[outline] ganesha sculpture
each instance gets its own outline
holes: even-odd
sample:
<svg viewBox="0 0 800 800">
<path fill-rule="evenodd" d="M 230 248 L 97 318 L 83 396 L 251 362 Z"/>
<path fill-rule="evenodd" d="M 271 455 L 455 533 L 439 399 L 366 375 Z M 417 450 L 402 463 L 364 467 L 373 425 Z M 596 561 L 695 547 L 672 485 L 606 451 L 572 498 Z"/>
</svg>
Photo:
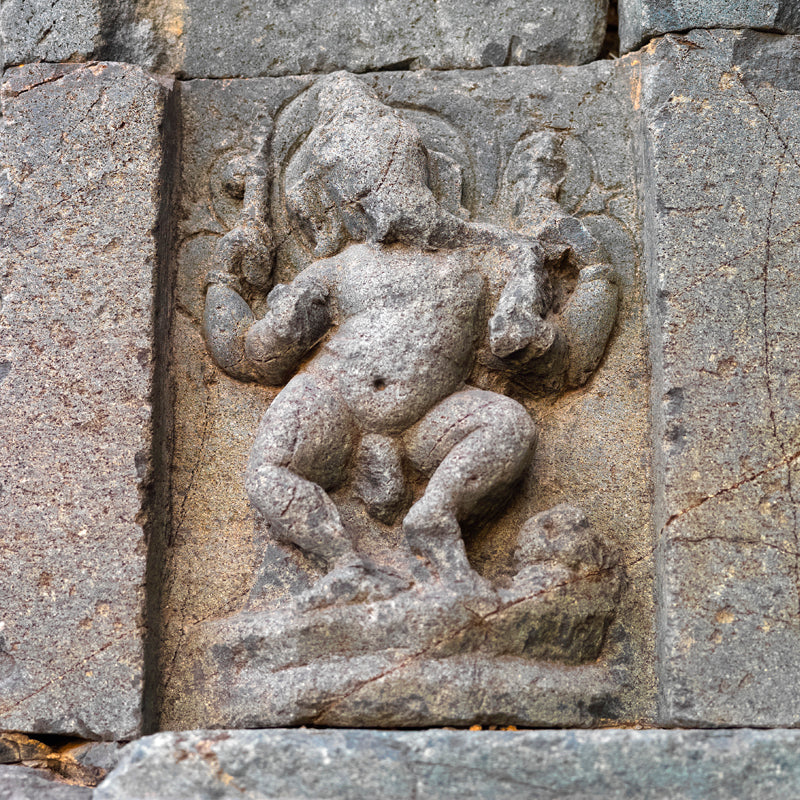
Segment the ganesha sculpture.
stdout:
<svg viewBox="0 0 800 800">
<path fill-rule="evenodd" d="M 426 145 L 417 127 L 350 73 L 334 73 L 313 85 L 314 123 L 284 164 L 277 196 L 268 144 L 231 169 L 228 190 L 243 199 L 241 223 L 219 241 L 207 286 L 203 334 L 213 362 L 233 379 L 283 387 L 264 414 L 253 443 L 245 479 L 248 498 L 266 521 L 272 541 L 299 554 L 316 571 L 314 580 L 280 607 L 268 607 L 256 586 L 241 613 L 212 623 L 206 638 L 213 655 L 197 656 L 206 671 L 230 672 L 225 724 L 417 724 L 516 719 L 509 709 L 456 709 L 421 692 L 423 711 L 399 716 L 386 680 L 424 662 L 422 685 L 458 678 L 466 659 L 510 669 L 539 659 L 573 666 L 597 660 L 625 582 L 616 551 L 576 507 L 560 506 L 532 517 L 518 533 L 514 573 L 498 583 L 478 574 L 467 557 L 462 530 L 500 515 L 532 460 L 538 432 L 527 407 L 503 391 L 534 396 L 577 388 L 589 379 L 602 359 L 617 316 L 618 286 L 603 249 L 583 224 L 558 206 L 558 194 L 565 167 L 557 133 L 533 132 L 517 147 L 506 172 L 505 191 L 514 195 L 517 223 L 513 228 L 472 221 L 460 205 L 460 164 Z M 293 279 L 272 285 L 277 242 L 266 213 L 270 200 L 281 203 L 287 228 L 301 245 Z M 380 677 L 384 693 L 361 697 L 360 723 L 345 700 Z M 257 319 L 251 300 L 266 293 L 265 312 Z M 339 659 L 338 677 L 323 669 Z M 284 674 L 281 691 L 270 676 Z"/>
</svg>

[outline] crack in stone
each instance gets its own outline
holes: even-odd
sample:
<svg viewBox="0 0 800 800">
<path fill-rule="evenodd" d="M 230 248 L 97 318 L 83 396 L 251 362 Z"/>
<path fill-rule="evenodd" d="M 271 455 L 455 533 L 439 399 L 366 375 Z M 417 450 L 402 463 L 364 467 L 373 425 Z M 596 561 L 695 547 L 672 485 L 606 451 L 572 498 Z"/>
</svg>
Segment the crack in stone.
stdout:
<svg viewBox="0 0 800 800">
<path fill-rule="evenodd" d="M 783 139 L 772 121 L 772 116 L 765 113 L 756 100 L 757 107 L 765 117 L 782 145 L 781 160 L 778 166 L 768 209 L 765 251 L 762 273 L 762 323 L 765 381 L 769 403 L 769 416 L 774 440 L 786 459 L 786 445 L 779 433 L 775 410 L 775 400 L 771 364 L 772 352 L 769 333 L 769 282 L 772 257 L 772 243 L 771 232 L 778 187 L 782 176 L 787 155 L 791 156 L 796 166 L 800 165 L 789 149 L 789 143 Z M 791 503 L 792 531 L 795 547 L 793 569 L 798 618 L 800 616 L 800 538 L 798 530 L 797 500 L 794 496 L 791 469 L 791 465 L 787 463 L 786 490 Z M 749 95 L 755 99 L 754 95 L 743 84 L 740 76 L 739 81 Z"/>
<path fill-rule="evenodd" d="M 176 524 L 171 528 L 168 545 L 172 547 L 183 525 L 187 514 L 186 505 L 195 485 L 196 475 L 204 462 L 203 458 L 210 432 L 211 422 L 211 416 L 209 412 L 211 401 L 210 393 L 207 393 L 203 406 L 201 428 L 201 433 L 197 456 L 192 466 L 178 512 L 174 516 Z"/>
<path fill-rule="evenodd" d="M 799 551 L 787 549 L 763 539 L 747 539 L 735 537 L 727 537 L 716 534 L 710 534 L 698 537 L 694 537 L 680 536 L 670 539 L 670 544 L 698 544 L 710 541 L 718 541 L 729 544 L 738 545 L 746 545 L 766 547 L 796 558 L 800 555 Z"/>
<path fill-rule="evenodd" d="M 733 71 L 738 83 L 751 100 L 754 107 L 765 119 L 767 123 L 783 146 L 785 154 L 790 156 L 796 167 L 800 168 L 800 162 L 795 154 L 790 147 L 790 142 L 783 137 L 778 126 L 774 122 L 771 114 L 767 113 L 762 106 L 758 97 L 744 82 L 744 78 L 738 66 Z"/>
<path fill-rule="evenodd" d="M 764 242 L 758 242 L 757 244 L 743 251 L 731 259 L 722 262 L 716 265 L 711 269 L 703 273 L 689 283 L 669 294 L 670 297 L 675 298 L 681 297 L 701 284 L 710 277 L 724 268 L 734 266 L 738 261 L 754 254 L 766 245 Z M 785 238 L 793 229 L 800 227 L 800 220 L 791 224 L 773 236 L 773 240 Z"/>
<path fill-rule="evenodd" d="M 11 99 L 16 98 L 23 94 L 41 86 L 59 81 L 66 77 L 70 72 L 64 72 L 64 73 L 46 78 L 17 91 L 6 89 L 3 90 L 4 99 Z M 90 66 L 93 62 L 88 62 L 85 66 Z"/>
<path fill-rule="evenodd" d="M 473 615 L 474 620 L 444 635 L 427 647 L 412 654 L 400 662 L 360 682 L 353 688 L 334 699 L 322 710 L 316 713 L 311 719 L 311 724 L 325 724 L 325 717 L 336 707 L 368 685 L 401 670 L 470 630 L 478 627 L 493 617 L 506 611 L 521 603 L 549 595 L 556 591 L 585 580 L 603 576 L 617 569 L 617 565 L 585 573 L 579 576 L 509 602 L 500 604 L 493 610 L 484 614 L 479 614 L 465 606 L 466 610 Z"/>
<path fill-rule="evenodd" d="M 197 457 L 192 467 L 180 507 L 176 513 L 172 515 L 173 524 L 170 528 L 167 545 L 169 551 L 173 553 L 176 540 L 188 513 L 186 508 L 188 499 L 194 488 L 196 474 L 203 463 L 203 458 L 209 434 L 211 416 L 209 412 L 209 408 L 211 401 L 210 393 L 207 392 L 203 407 L 202 427 Z M 182 624 L 179 629 L 171 658 L 168 665 L 162 670 L 162 678 L 160 682 L 162 687 L 168 686 L 172 679 L 178 655 L 181 650 L 186 633 Z M 163 589 L 164 607 L 173 590 L 175 578 L 174 573 L 168 571 L 169 578 L 165 582 Z M 169 627 L 168 615 L 164 613 L 162 605 L 162 623 L 165 628 Z"/>
<path fill-rule="evenodd" d="M 81 668 L 86 664 L 122 640 L 133 637 L 136 634 L 130 633 L 125 633 L 114 638 L 92 653 L 81 659 L 60 674 L 52 678 L 36 689 L 20 699 L 12 703 L 5 706 L 0 706 L 0 715 L 6 715 L 11 711 L 48 688 L 52 685 L 62 680 L 68 675 Z"/>
<path fill-rule="evenodd" d="M 750 475 L 746 476 L 734 483 L 702 498 L 689 506 L 676 512 L 669 517 L 662 529 L 662 534 L 677 519 L 704 505 L 708 502 L 730 492 L 738 489 L 744 485 L 779 469 L 784 466 L 789 466 L 795 461 L 800 458 L 800 450 L 790 455 L 785 456 L 778 462 Z"/>
</svg>

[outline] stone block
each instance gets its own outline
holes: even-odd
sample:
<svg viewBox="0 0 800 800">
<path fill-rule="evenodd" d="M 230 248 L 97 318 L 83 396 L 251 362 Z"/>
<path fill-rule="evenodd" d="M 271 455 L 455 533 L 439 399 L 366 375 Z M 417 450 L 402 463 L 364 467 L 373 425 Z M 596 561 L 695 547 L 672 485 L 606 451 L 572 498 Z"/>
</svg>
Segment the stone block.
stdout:
<svg viewBox="0 0 800 800">
<path fill-rule="evenodd" d="M 574 0 L 570 3 L 535 4 L 529 0 L 505 0 L 499 5 L 483 0 L 444 0 L 433 5 L 423 0 L 392 0 L 378 4 L 350 0 L 332 13 L 322 0 L 306 0 L 291 4 L 190 0 L 181 3 L 121 0 L 5 0 L 0 8 L 0 39 L 4 65 L 34 62 L 81 61 L 92 58 L 124 61 L 179 74 L 185 78 L 279 76 L 346 69 L 357 72 L 392 67 L 449 69 L 542 63 L 575 64 L 591 61 L 599 51 L 605 35 L 607 0 Z"/>
<path fill-rule="evenodd" d="M 800 328 L 797 314 L 799 269 L 800 126 L 796 112 L 800 91 L 799 40 L 751 32 L 695 31 L 685 37 L 670 37 L 645 51 L 638 90 L 644 122 L 645 171 L 642 182 L 652 340 L 658 554 L 661 722 L 672 725 L 800 725 L 800 700 L 788 688 L 800 681 L 800 570 L 800 528 L 798 524 L 800 437 L 800 373 L 797 368 Z"/>
<path fill-rule="evenodd" d="M 0 504 L 2 511 L 0 590 L 0 728 L 108 739 L 135 737 L 141 728 L 146 563 L 148 538 L 158 524 L 150 506 L 155 432 L 164 421 L 152 411 L 157 398 L 154 340 L 158 318 L 155 303 L 161 240 L 162 145 L 168 90 L 137 67 L 98 63 L 88 66 L 33 65 L 7 70 L 4 76 L 0 178 L 2 182 L 0 294 Z"/>
<path fill-rule="evenodd" d="M 183 3 L 143 4 L 141 13 L 151 20 L 170 68 L 187 77 L 249 77 L 315 73 L 343 69 L 358 72 L 391 67 L 446 69 L 541 63 L 576 64 L 592 60 L 599 51 L 605 35 L 607 0 L 576 0 L 543 4 L 522 0 L 503 0 L 499 3 L 485 0 L 440 0 L 434 4 L 423 0 L 389 0 L 379 3 L 349 0 L 333 9 L 322 0 L 304 0 L 292 3 L 252 3 L 241 0 L 189 0 Z"/>
<path fill-rule="evenodd" d="M 619 0 L 619 26 L 621 49 L 622 53 L 634 50 L 651 38 L 665 33 L 686 31 L 690 29 L 747 28 L 793 34 L 800 33 L 800 6 L 793 0 L 693 0 L 689 2 L 676 2 L 672 0 Z"/>
<path fill-rule="evenodd" d="M 525 797 L 566 797 L 578 800 L 669 797 L 678 800 L 715 800 L 792 797 L 800 792 L 799 732 L 793 731 L 672 731 L 640 730 L 495 732 L 483 731 L 426 731 L 412 732 L 275 730 L 267 731 L 201 731 L 157 734 L 126 746 L 118 766 L 95 791 L 94 800 L 158 800 L 168 785 L 172 800 L 212 797 L 227 800 L 249 795 L 280 800 L 310 796 L 322 800 L 387 800 Z"/>
</svg>

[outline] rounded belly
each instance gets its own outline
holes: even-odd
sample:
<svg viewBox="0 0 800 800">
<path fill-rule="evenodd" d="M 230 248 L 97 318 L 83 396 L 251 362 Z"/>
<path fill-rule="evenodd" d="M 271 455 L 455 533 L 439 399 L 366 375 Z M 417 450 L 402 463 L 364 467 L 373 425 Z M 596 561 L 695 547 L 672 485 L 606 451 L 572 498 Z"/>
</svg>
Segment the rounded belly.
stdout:
<svg viewBox="0 0 800 800">
<path fill-rule="evenodd" d="M 362 430 L 372 432 L 400 432 L 414 424 L 434 405 L 461 385 L 469 372 L 473 351 L 474 323 L 443 309 L 423 314 L 413 308 L 400 311 L 383 309 L 363 313 L 344 322 L 326 344 L 310 369 L 337 384 L 342 397 L 356 418 Z"/>
</svg>

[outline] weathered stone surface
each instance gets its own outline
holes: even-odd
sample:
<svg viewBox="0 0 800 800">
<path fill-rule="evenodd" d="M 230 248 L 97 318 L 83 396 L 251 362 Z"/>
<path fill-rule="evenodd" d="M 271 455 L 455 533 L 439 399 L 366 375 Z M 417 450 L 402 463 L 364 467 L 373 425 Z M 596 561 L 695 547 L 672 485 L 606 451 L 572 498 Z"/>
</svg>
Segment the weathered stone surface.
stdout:
<svg viewBox="0 0 800 800">
<path fill-rule="evenodd" d="M 0 616 L 0 728 L 113 739 L 135 736 L 141 725 L 146 528 L 156 524 L 147 507 L 153 445 L 155 298 L 161 182 L 161 144 L 166 88 L 134 67 L 101 63 L 86 67 L 35 65 L 5 71 L 0 176 L 2 181 L 0 293 L 0 469 L 3 534 L 0 538 Z"/>
<path fill-rule="evenodd" d="M 271 731 L 204 731 L 159 734 L 133 743 L 124 750 L 119 766 L 95 792 L 95 800 L 161 800 L 166 785 L 173 800 L 203 797 L 284 799 L 310 797 L 320 800 L 390 800 L 523 797 L 566 797 L 576 800 L 639 798 L 686 800 L 716 800 L 793 797 L 800 792 L 799 732 L 741 730 L 736 732 L 628 730 L 605 731 L 475 732 L 433 731 L 409 732 L 275 730 Z"/>
<path fill-rule="evenodd" d="M 88 742 L 70 747 L 69 754 L 77 763 L 92 770 L 107 772 L 111 771 L 117 764 L 121 750 L 122 744 L 117 742 Z"/>
<path fill-rule="evenodd" d="M 149 66 L 155 64 L 160 39 L 153 34 L 153 21 L 135 16 L 134 0 L 6 0 L 0 3 L 0 49 L 4 66 L 42 61 L 48 62 L 83 61 L 93 58 L 127 61 Z"/>
<path fill-rule="evenodd" d="M 23 766 L 10 766 L 0 765 L 0 800 L 65 800 L 92 800 L 94 789 L 60 781 L 50 774 L 42 770 Z"/>
<path fill-rule="evenodd" d="M 359 72 L 401 64 L 417 68 L 464 68 L 533 63 L 580 64 L 594 59 L 601 47 L 605 33 L 607 0 L 577 0 L 541 6 L 529 1 L 504 0 L 501 6 L 482 0 L 444 0 L 433 5 L 423 0 L 394 0 L 377 4 L 351 0 L 332 11 L 322 0 L 307 0 L 291 4 L 190 0 L 178 3 L 153 0 L 4 0 L 0 7 L 0 40 L 4 65 L 43 61 L 80 61 L 92 58 L 125 61 L 190 77 L 247 77 L 328 72 L 341 68 Z"/>
<path fill-rule="evenodd" d="M 672 0 L 619 0 L 619 28 L 621 49 L 623 53 L 636 49 L 650 38 L 671 32 L 687 31 L 693 28 L 750 28 L 792 34 L 800 33 L 800 7 L 795 0 L 693 0 L 689 2 L 676 2 Z"/>
<path fill-rule="evenodd" d="M 349 0 L 333 9 L 322 0 L 305 0 L 293 3 L 251 3 L 242 1 L 190 0 L 178 4 L 143 3 L 145 18 L 152 17 L 166 55 L 165 65 L 187 77 L 248 77 L 329 72 L 339 68 L 359 72 L 402 64 L 417 68 L 451 69 L 538 63 L 578 64 L 592 60 L 599 51 L 605 32 L 607 0 L 578 0 L 543 4 L 522 0 L 503 0 L 500 4 L 483 0 L 440 0 L 435 4 L 422 0 L 390 0 L 379 3 Z"/>
<path fill-rule="evenodd" d="M 47 0 L 5 0 L 0 6 L 0 42 L 2 49 L 4 65 L 38 61 L 59 61 L 82 60 L 93 55 L 102 47 L 105 37 L 104 27 L 99 5 L 96 0 L 62 0 L 52 3 Z"/>
<path fill-rule="evenodd" d="M 799 40 L 755 33 L 696 31 L 685 37 L 670 37 L 646 52 L 638 91 L 645 123 L 645 170 L 642 187 L 653 342 L 656 478 L 655 522 L 659 533 L 661 720 L 669 724 L 718 725 L 800 725 L 800 698 L 788 689 L 800 680 L 798 484 L 800 449 L 800 397 L 798 292 L 800 197 L 800 127 L 796 111 L 800 93 Z"/>
<path fill-rule="evenodd" d="M 196 677 L 192 689 L 203 698 L 202 711 L 186 722 L 204 721 L 206 725 L 247 727 L 300 724 L 389 727 L 420 727 L 433 724 L 547 724 L 555 718 L 563 725 L 583 726 L 616 713 L 615 683 L 609 670 L 592 665 L 600 656 L 622 592 L 622 581 L 609 554 L 600 549 L 600 562 L 591 563 L 583 552 L 577 565 L 559 548 L 560 564 L 537 559 L 515 576 L 508 589 L 495 590 L 478 582 L 454 584 L 429 581 L 388 598 L 313 609 L 285 607 L 266 613 L 253 610 L 200 626 L 180 666 Z"/>
<path fill-rule="evenodd" d="M 163 726 L 316 724 L 407 725 L 484 721 L 587 725 L 613 717 L 638 719 L 652 715 L 647 380 L 641 310 L 628 75 L 609 61 L 578 70 L 551 68 L 440 73 L 402 72 L 354 78 L 200 81 L 184 84 L 183 197 L 173 360 L 177 388 L 174 525 L 164 591 Z M 509 447 L 531 416 L 541 431 L 530 469 L 524 468 L 513 506 L 501 497 L 467 533 L 467 565 L 459 528 L 435 507 L 419 517 L 429 526 L 448 528 L 415 535 L 408 511 L 439 462 L 403 478 L 416 439 L 421 453 L 436 444 L 436 429 L 405 430 L 441 400 L 442 420 L 488 426 L 513 408 L 513 425 L 494 441 Z M 513 387 L 512 368 L 494 375 L 529 321 L 509 313 L 507 330 L 492 315 L 477 270 L 501 271 L 510 243 L 540 237 L 544 260 L 571 275 L 537 312 L 565 327 L 543 346 L 562 348 Z M 475 292 L 461 298 L 463 330 L 475 328 L 461 355 L 404 394 L 422 405 L 408 418 L 377 413 L 393 397 L 394 373 L 371 375 L 366 403 L 334 420 L 329 413 L 337 395 L 363 384 L 365 353 L 395 371 L 430 345 L 419 331 L 430 306 L 452 295 L 454 274 L 475 284 Z M 289 519 L 270 493 L 313 472 L 318 529 Z M 333 329 L 263 418 L 245 488 L 242 478 L 258 421 L 277 391 L 253 383 L 282 384 L 320 335 L 317 325 Z M 496 626 L 533 628 L 550 600 L 549 622 L 504 665 L 510 644 L 498 640 Z M 327 263 L 339 265 L 327 285 L 335 319 L 323 315 L 324 296 L 293 278 Z M 532 515 L 566 502 L 583 507 L 589 522 L 566 512 L 531 526 L 526 548 L 516 536 Z M 298 333 L 281 344 L 283 365 L 260 358 L 266 329 Z M 629 586 L 617 601 L 613 567 L 594 548 L 602 540 L 620 556 Z M 272 452 L 296 429 L 304 450 L 285 463 Z M 495 415 L 467 407 L 483 396 L 503 408 Z M 366 297 L 378 323 L 356 331 Z M 555 618 L 587 638 L 551 636 Z M 392 302 L 408 306 L 397 318 L 381 319 Z M 248 503 L 248 494 L 272 525 L 269 531 Z M 570 531 L 546 543 L 548 525 Z M 355 487 L 342 481 L 353 455 Z M 464 402 L 463 415 L 446 413 L 443 405 Z M 567 370 L 566 351 L 580 354 L 576 369 Z M 314 200 L 323 189 L 335 199 L 332 207 Z M 363 435 L 367 445 L 358 456 L 348 448 Z M 447 370 L 457 372 L 456 384 L 439 385 Z M 450 302 L 436 312 L 444 320 L 457 304 Z M 374 127 L 353 148 L 365 123 Z M 457 390 L 464 378 L 479 389 Z M 283 314 L 303 325 L 283 326 Z M 502 296 L 503 279 L 489 278 Z"/>
</svg>

